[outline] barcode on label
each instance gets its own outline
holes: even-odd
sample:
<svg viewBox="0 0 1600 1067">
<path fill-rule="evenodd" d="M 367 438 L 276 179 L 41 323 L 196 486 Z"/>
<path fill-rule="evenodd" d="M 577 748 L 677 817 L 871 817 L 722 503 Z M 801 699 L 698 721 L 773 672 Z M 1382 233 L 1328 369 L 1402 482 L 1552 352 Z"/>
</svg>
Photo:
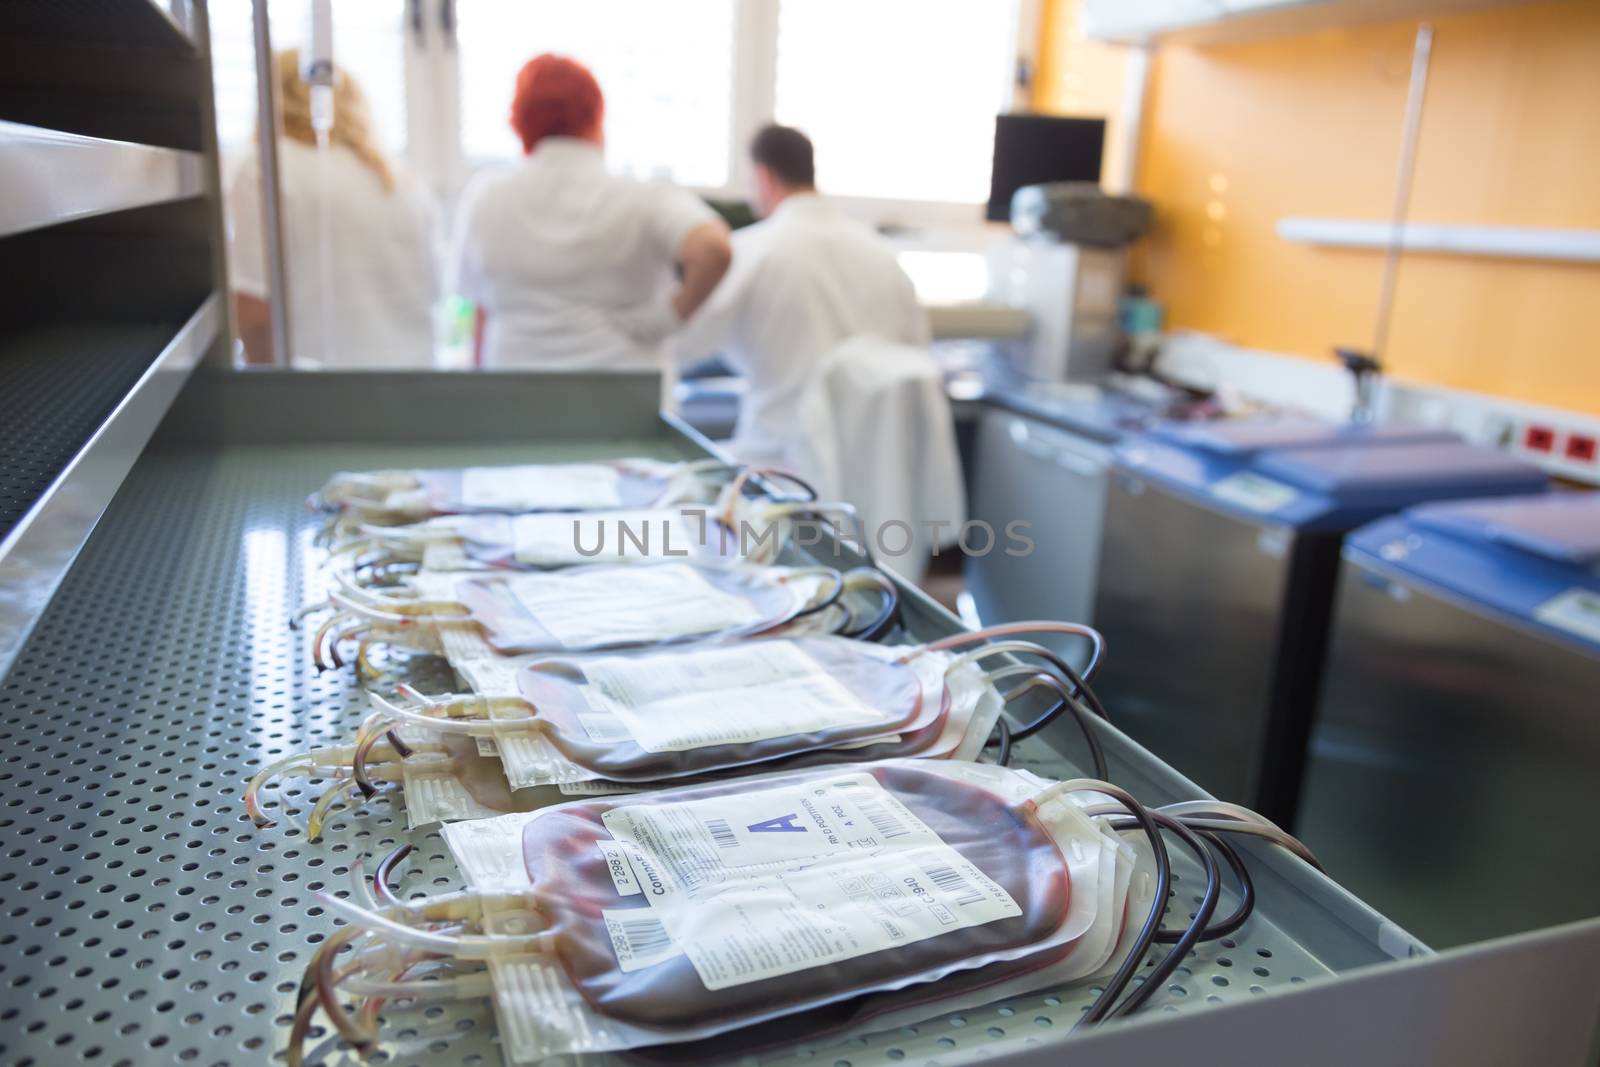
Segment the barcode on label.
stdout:
<svg viewBox="0 0 1600 1067">
<path fill-rule="evenodd" d="M 954 902 L 957 906 L 967 906 L 980 903 L 985 899 L 983 894 L 973 887 L 964 875 L 951 866 L 944 865 L 923 868 L 925 872 L 939 890 L 955 897 Z"/>
<path fill-rule="evenodd" d="M 875 799 L 865 796 L 857 796 L 856 802 L 861 811 L 868 818 L 877 834 L 886 841 L 907 835 L 912 832 L 901 820 L 897 814 Z"/>
<path fill-rule="evenodd" d="M 616 920 L 614 931 L 631 955 L 637 959 L 649 957 L 663 952 L 671 947 L 671 939 L 660 919 L 646 917 L 637 919 Z"/>
<path fill-rule="evenodd" d="M 719 848 L 727 849 L 738 847 L 738 841 L 727 820 L 723 819 L 710 819 L 705 821 L 705 826 Z"/>
</svg>

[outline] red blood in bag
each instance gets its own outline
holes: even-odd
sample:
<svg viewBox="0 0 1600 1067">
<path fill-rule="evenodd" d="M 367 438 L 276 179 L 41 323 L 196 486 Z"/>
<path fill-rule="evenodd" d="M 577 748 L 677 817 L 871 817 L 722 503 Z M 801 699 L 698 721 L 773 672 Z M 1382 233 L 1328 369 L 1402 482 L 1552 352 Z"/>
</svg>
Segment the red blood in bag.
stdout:
<svg viewBox="0 0 1600 1067">
<path fill-rule="evenodd" d="M 1022 949 L 1048 939 L 1065 919 L 1071 895 L 1067 867 L 1050 834 L 1030 815 L 984 789 L 909 764 L 867 765 L 847 773 L 868 773 L 948 845 L 1008 893 L 1022 914 L 787 973 L 709 991 L 688 958 L 682 954 L 628 973 L 621 970 L 600 910 L 634 909 L 649 915 L 648 893 L 620 897 L 596 842 L 613 840 L 600 818 L 609 809 L 649 800 L 600 800 L 565 806 L 531 821 L 523 833 L 524 857 L 534 888 L 534 906 L 555 938 L 559 960 L 576 989 L 599 1015 L 664 1032 L 750 1019 L 826 997 L 844 998 L 988 953 Z M 739 786 L 729 786 L 723 796 L 739 792 Z"/>
<path fill-rule="evenodd" d="M 593 705 L 585 692 L 604 687 L 606 666 L 630 664 L 635 657 L 609 657 L 590 666 L 594 680 L 584 674 L 585 661 L 544 660 L 525 668 L 518 673 L 518 687 L 545 725 L 546 737 L 572 761 L 614 781 L 652 781 L 767 761 L 905 731 L 927 745 L 942 730 L 949 694 L 938 708 L 923 699 L 922 684 L 912 668 L 862 652 L 853 642 L 832 638 L 798 638 L 753 641 L 685 651 L 662 663 L 657 653 L 644 658 L 635 674 L 648 672 L 654 662 L 661 662 L 661 670 L 698 671 L 702 661 L 707 675 L 700 695 L 718 689 L 718 668 L 762 670 L 761 663 L 796 663 L 793 673 L 777 668 L 748 688 L 728 687 L 736 700 L 748 702 L 745 715 L 758 722 L 763 714 L 763 682 L 797 676 L 814 665 L 826 672 L 819 695 L 805 694 L 806 702 L 844 698 L 880 714 L 868 721 L 817 727 L 771 737 L 665 751 L 649 751 L 633 740 L 595 741 L 583 721 L 606 706 L 598 696 Z M 640 715 L 693 715 L 697 699 L 693 693 L 672 693 L 668 700 L 642 701 Z M 767 689 L 768 699 L 778 699 L 775 690 Z M 890 754 L 879 748 L 875 758 Z"/>
<path fill-rule="evenodd" d="M 502 766 L 498 758 L 481 754 L 474 739 L 458 734 L 441 734 L 438 742 L 445 750 L 445 757 L 452 765 L 453 776 L 475 802 L 492 811 L 506 813 L 525 810 L 525 806 L 514 800 Z M 426 771 L 428 755 L 411 756 L 415 770 Z"/>
<path fill-rule="evenodd" d="M 813 1043 L 845 1030 L 862 1026 L 891 1013 L 927 1005 L 930 1012 L 938 1012 L 938 1002 L 947 1002 L 1061 963 L 1077 950 L 1080 943 L 1077 939 L 1035 954 L 956 972 L 932 983 L 923 983 L 890 992 L 870 993 L 697 1040 L 656 1045 L 628 1051 L 629 1057 L 646 1062 L 679 1064 L 714 1062 L 804 1040 Z"/>
</svg>

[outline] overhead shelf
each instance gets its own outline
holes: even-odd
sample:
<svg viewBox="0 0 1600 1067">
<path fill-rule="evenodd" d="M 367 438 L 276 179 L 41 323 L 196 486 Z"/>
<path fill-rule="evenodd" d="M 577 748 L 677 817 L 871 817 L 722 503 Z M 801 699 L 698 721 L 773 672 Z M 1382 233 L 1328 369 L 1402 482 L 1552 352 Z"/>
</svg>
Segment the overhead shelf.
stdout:
<svg viewBox="0 0 1600 1067">
<path fill-rule="evenodd" d="M 1289 217 L 1279 220 L 1276 233 L 1285 240 L 1334 247 L 1384 249 L 1396 244 L 1402 251 L 1593 263 L 1600 262 L 1600 230 L 1590 230 L 1408 222 L 1397 230 L 1390 221 Z"/>
<path fill-rule="evenodd" d="M 0 676 L 4 675 L 41 612 L 195 365 L 218 335 L 222 317 L 219 298 L 212 294 L 175 333 L 153 324 L 80 323 L 31 329 L 0 343 L 0 590 Z"/>
<path fill-rule="evenodd" d="M 0 186 L 7 194 L 0 202 L 0 238 L 82 218 L 199 196 L 204 192 L 203 157 L 197 153 L 78 135 L 0 120 Z"/>
<path fill-rule="evenodd" d="M 1453 12 L 1530 3 L 1536 0 L 1085 0 L 1082 8 L 1084 31 L 1089 38 L 1127 44 L 1220 45 L 1272 39 L 1373 22 L 1396 21 Z"/>
</svg>

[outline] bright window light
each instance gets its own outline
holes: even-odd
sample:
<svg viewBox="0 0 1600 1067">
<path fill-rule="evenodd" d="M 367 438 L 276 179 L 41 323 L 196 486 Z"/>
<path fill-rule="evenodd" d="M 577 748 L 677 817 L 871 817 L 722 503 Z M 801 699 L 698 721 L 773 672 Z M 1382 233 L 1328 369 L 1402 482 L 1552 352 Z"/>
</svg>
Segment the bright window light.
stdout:
<svg viewBox="0 0 1600 1067">
<path fill-rule="evenodd" d="M 819 186 L 826 192 L 850 197 L 976 203 L 987 200 L 992 158 L 994 117 L 1009 105 L 1009 78 L 1015 63 L 1016 5 L 965 0 L 791 0 L 782 4 L 779 17 L 776 104 L 777 121 L 803 129 L 816 143 Z"/>
<path fill-rule="evenodd" d="M 898 252 L 898 262 L 914 284 L 919 301 L 925 304 L 955 304 L 981 301 L 987 296 L 989 285 L 989 266 L 985 255 L 975 252 L 951 252 L 920 250 L 909 250 Z"/>
<path fill-rule="evenodd" d="M 606 152 L 611 167 L 638 177 L 667 179 L 689 186 L 719 188 L 728 182 L 736 0 L 583 0 L 457 0 L 463 151 L 470 162 L 515 158 L 522 150 L 508 123 L 516 73 L 527 60 L 545 51 L 567 55 L 589 66 L 606 96 Z"/>
</svg>

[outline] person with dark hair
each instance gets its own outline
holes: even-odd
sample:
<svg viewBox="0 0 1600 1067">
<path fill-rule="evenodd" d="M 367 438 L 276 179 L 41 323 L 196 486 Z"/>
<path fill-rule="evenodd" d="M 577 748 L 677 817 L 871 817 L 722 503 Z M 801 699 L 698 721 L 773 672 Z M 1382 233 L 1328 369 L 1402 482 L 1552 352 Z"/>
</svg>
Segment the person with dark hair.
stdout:
<svg viewBox="0 0 1600 1067">
<path fill-rule="evenodd" d="M 763 217 L 771 215 L 781 201 L 792 192 L 815 192 L 815 173 L 814 150 L 811 141 L 797 129 L 770 124 L 758 132 L 751 144 L 750 153 L 755 175 L 757 209 Z"/>
<path fill-rule="evenodd" d="M 723 283 L 675 342 L 681 357 L 690 361 L 718 351 L 748 379 L 731 448 L 742 460 L 803 467 L 809 443 L 797 417 L 799 400 L 816 378 L 826 355 L 848 339 L 867 337 L 890 343 L 927 346 L 930 327 L 911 283 L 885 240 L 816 189 L 813 142 L 797 129 L 771 124 L 758 132 L 749 146 L 754 178 L 754 206 L 762 221 L 734 233 L 734 263 Z"/>
<path fill-rule="evenodd" d="M 705 301 L 727 270 L 730 252 L 727 227 L 706 204 L 686 190 L 660 182 L 642 182 L 607 172 L 604 161 L 604 97 L 591 71 L 570 58 L 546 54 L 533 59 L 519 72 L 509 118 L 526 154 L 517 165 L 480 176 L 463 195 L 450 263 L 450 289 L 477 305 L 477 361 L 486 368 L 565 369 L 612 368 L 669 370 L 662 342 Z"/>
</svg>

